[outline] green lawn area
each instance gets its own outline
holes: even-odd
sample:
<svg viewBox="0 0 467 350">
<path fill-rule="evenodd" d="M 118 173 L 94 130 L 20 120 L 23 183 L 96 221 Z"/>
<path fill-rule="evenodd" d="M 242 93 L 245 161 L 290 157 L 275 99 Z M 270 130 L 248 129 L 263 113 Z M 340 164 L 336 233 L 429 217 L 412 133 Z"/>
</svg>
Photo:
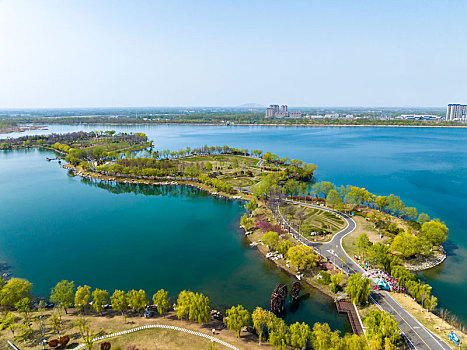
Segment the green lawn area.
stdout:
<svg viewBox="0 0 467 350">
<path fill-rule="evenodd" d="M 326 232 L 328 237 L 329 236 L 338 232 L 345 228 L 347 224 L 343 219 L 330 212 L 324 210 L 289 204 L 286 204 L 281 207 L 281 214 L 290 222 L 297 226 L 301 225 L 302 234 L 306 236 L 313 232 Z"/>
</svg>

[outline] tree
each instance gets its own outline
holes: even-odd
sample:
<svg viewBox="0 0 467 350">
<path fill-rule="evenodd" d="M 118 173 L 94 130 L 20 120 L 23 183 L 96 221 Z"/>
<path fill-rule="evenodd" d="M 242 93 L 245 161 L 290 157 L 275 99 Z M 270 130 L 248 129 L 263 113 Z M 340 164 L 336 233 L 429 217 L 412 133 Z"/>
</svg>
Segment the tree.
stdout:
<svg viewBox="0 0 467 350">
<path fill-rule="evenodd" d="M 210 318 L 210 313 L 209 298 L 205 296 L 201 293 L 194 293 L 190 291 L 182 291 L 179 295 L 177 300 L 176 311 L 177 317 L 180 319 L 187 318 L 191 321 L 195 321 L 201 324 L 207 322 Z"/>
<path fill-rule="evenodd" d="M 313 326 L 313 330 L 311 334 L 311 340 L 312 346 L 314 350 L 323 350 L 334 349 L 338 348 L 340 341 L 339 335 L 339 331 L 331 332 L 329 325 L 326 323 L 322 323 L 316 322 Z"/>
<path fill-rule="evenodd" d="M 415 220 L 416 217 L 417 219 L 418 212 L 416 208 L 414 207 L 405 207 L 403 211 L 404 216 L 410 219 L 411 220 Z"/>
<path fill-rule="evenodd" d="M 143 290 L 135 291 L 137 290 L 131 290 L 127 293 L 127 297 L 129 305 L 135 312 L 139 312 L 143 310 L 145 308 L 148 303 L 145 291 Z"/>
<path fill-rule="evenodd" d="M 57 284 L 51 291 L 50 301 L 58 305 L 63 308 L 67 315 L 67 309 L 73 304 L 75 292 L 74 290 L 75 288 L 74 281 L 70 282 L 66 280 L 62 280 L 62 281 L 57 283 Z"/>
<path fill-rule="evenodd" d="M 108 291 L 99 289 L 96 288 L 92 293 L 92 309 L 102 315 L 102 311 L 104 310 L 105 305 L 107 305 L 109 301 L 109 295 Z"/>
<path fill-rule="evenodd" d="M 229 309 L 226 312 L 227 317 L 224 318 L 224 322 L 229 330 L 233 330 L 238 338 L 240 334 L 242 327 L 247 326 L 250 322 L 250 313 L 241 305 L 236 306 L 238 307 L 233 306 Z"/>
<path fill-rule="evenodd" d="M 296 266 L 298 270 L 305 270 L 317 264 L 318 256 L 314 252 L 312 248 L 304 245 L 292 246 L 288 251 L 287 255 L 292 265 Z"/>
<path fill-rule="evenodd" d="M 375 203 L 378 207 L 380 211 L 384 211 L 385 209 L 389 204 L 388 198 L 385 196 L 377 196 L 375 200 Z"/>
<path fill-rule="evenodd" d="M 81 312 L 84 312 L 86 308 L 89 303 L 89 301 L 91 294 L 90 290 L 90 286 L 84 285 L 86 286 L 79 286 L 75 294 L 74 303 L 76 308 L 80 309 Z"/>
<path fill-rule="evenodd" d="M 438 246 L 446 240 L 448 235 L 448 231 L 449 231 L 444 222 L 442 222 L 438 219 L 434 219 L 430 221 L 422 224 L 421 230 L 421 234 L 429 240 L 434 246 Z"/>
<path fill-rule="evenodd" d="M 28 281 L 24 279 L 18 278 L 11 278 L 8 282 L 3 285 L 0 290 L 0 305 L 4 307 L 7 306 L 14 307 L 15 304 L 22 299 L 30 296 L 32 287 L 32 284 Z"/>
<path fill-rule="evenodd" d="M 8 329 L 12 332 L 13 338 L 15 335 L 16 323 L 16 319 L 15 315 L 11 312 L 7 312 L 7 313 L 3 315 L 0 319 L 0 330 L 7 329 Z"/>
<path fill-rule="evenodd" d="M 331 284 L 331 290 L 333 293 L 337 293 L 338 292 L 340 288 L 340 284 L 344 276 L 342 272 L 340 272 L 336 274 L 331 276 L 330 278 Z"/>
<path fill-rule="evenodd" d="M 259 339 L 260 346 L 263 339 L 264 330 L 270 322 L 271 318 L 275 317 L 271 312 L 263 309 L 257 306 L 251 316 L 252 317 L 253 325 L 258 335 Z"/>
<path fill-rule="evenodd" d="M 205 168 L 208 173 L 212 171 L 212 163 L 208 162 L 205 164 Z"/>
<path fill-rule="evenodd" d="M 397 322 L 394 317 L 385 311 L 375 310 L 377 309 L 372 309 L 364 321 L 364 324 L 366 328 L 368 337 L 370 340 L 375 338 L 380 340 L 382 344 L 389 343 L 395 346 L 399 345 L 401 338 Z"/>
<path fill-rule="evenodd" d="M 285 349 L 290 342 L 289 335 L 289 331 L 288 327 L 282 319 L 275 316 L 270 322 L 268 326 L 269 339 L 269 343 L 277 348 L 281 349 Z"/>
<path fill-rule="evenodd" d="M 292 243 L 287 239 L 282 239 L 284 240 L 281 240 L 277 247 L 277 251 L 284 256 L 286 256 L 288 252 L 288 250 L 292 247 Z"/>
<path fill-rule="evenodd" d="M 257 207 L 257 204 L 256 199 L 253 198 L 253 199 L 247 202 L 244 207 L 247 211 L 249 215 L 251 215 Z"/>
<path fill-rule="evenodd" d="M 327 197 L 331 190 L 335 190 L 336 188 L 336 186 L 330 182 L 328 181 L 320 181 L 322 182 L 315 183 L 312 187 L 313 191 L 319 196 L 321 194 L 325 197 Z"/>
<path fill-rule="evenodd" d="M 438 300 L 435 296 L 431 296 L 430 298 L 425 301 L 425 307 L 431 312 L 433 312 L 436 308 L 438 304 Z"/>
<path fill-rule="evenodd" d="M 311 337 L 311 331 L 309 326 L 303 322 L 301 325 L 299 322 L 297 322 L 289 326 L 290 334 L 290 344 L 293 348 L 297 349 L 301 349 L 306 347 L 308 342 Z"/>
<path fill-rule="evenodd" d="M 422 225 L 426 222 L 430 221 L 430 216 L 425 213 L 420 213 L 419 217 L 418 217 L 417 221 Z"/>
<path fill-rule="evenodd" d="M 261 242 L 268 246 L 269 250 L 271 251 L 275 250 L 279 242 L 279 238 L 278 233 L 273 231 L 270 231 L 266 233 L 262 236 Z"/>
<path fill-rule="evenodd" d="M 75 323 L 79 330 L 80 335 L 87 350 L 92 350 L 93 344 L 94 344 L 94 340 L 99 333 L 101 333 L 101 330 L 96 332 L 95 330 L 90 328 L 87 320 L 81 317 Z"/>
<path fill-rule="evenodd" d="M 326 201 L 327 205 L 332 207 L 333 209 L 338 206 L 342 204 L 342 200 L 339 195 L 337 191 L 334 189 L 332 189 L 329 193 L 326 199 Z"/>
<path fill-rule="evenodd" d="M 15 305 L 16 310 L 20 313 L 23 314 L 24 319 L 24 323 L 28 324 L 29 326 L 30 322 L 30 318 L 29 318 L 31 310 L 31 305 L 32 301 L 30 297 L 25 297 L 18 301 Z"/>
<path fill-rule="evenodd" d="M 417 251 L 417 241 L 418 241 L 417 237 L 409 233 L 404 231 L 397 235 L 394 239 L 391 245 L 391 249 L 400 253 L 403 257 L 407 258 L 413 256 Z"/>
<path fill-rule="evenodd" d="M 60 338 L 60 334 L 63 326 L 62 320 L 62 316 L 59 310 L 57 308 L 54 313 L 51 317 L 50 319 L 54 332 L 56 332 L 58 337 Z"/>
<path fill-rule="evenodd" d="M 154 304 L 157 308 L 158 311 L 160 315 L 162 315 L 166 313 L 170 304 L 170 300 L 168 297 L 168 292 L 163 289 L 158 290 L 153 296 L 153 300 Z"/>
<path fill-rule="evenodd" d="M 381 243 L 382 242 L 378 242 L 373 245 L 369 251 L 369 255 L 368 257 L 372 264 L 382 266 L 387 273 L 391 274 L 391 270 L 393 266 L 397 265 L 397 261 L 396 257 L 390 254 L 390 249 L 386 245 Z"/>
<path fill-rule="evenodd" d="M 254 226 L 254 222 L 252 218 L 250 218 L 246 213 L 241 217 L 240 224 L 246 231 L 250 231 Z"/>
<path fill-rule="evenodd" d="M 359 254 L 362 254 L 365 258 L 365 254 L 369 251 L 368 250 L 373 244 L 369 239 L 367 233 L 361 233 L 358 237 L 356 243 L 357 250 Z"/>
<path fill-rule="evenodd" d="M 359 273 L 350 276 L 348 280 L 347 285 L 346 291 L 351 300 L 354 304 L 358 304 L 360 305 L 368 301 L 368 297 L 371 291 L 371 280 L 365 276 Z"/>
<path fill-rule="evenodd" d="M 123 316 L 124 312 L 128 309 L 128 300 L 126 295 L 124 291 L 120 290 L 115 290 L 113 294 L 110 298 L 111 304 L 113 309 L 117 311 L 120 311 Z"/>
</svg>

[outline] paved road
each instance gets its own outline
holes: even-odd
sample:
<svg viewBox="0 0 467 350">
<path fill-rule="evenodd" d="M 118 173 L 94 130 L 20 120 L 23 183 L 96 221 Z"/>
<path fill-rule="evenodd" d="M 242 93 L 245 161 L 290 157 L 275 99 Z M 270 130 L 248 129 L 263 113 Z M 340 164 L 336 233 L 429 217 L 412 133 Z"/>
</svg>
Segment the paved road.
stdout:
<svg viewBox="0 0 467 350">
<path fill-rule="evenodd" d="M 444 350 L 451 349 L 447 344 L 428 330 L 422 325 L 409 313 L 387 292 L 371 292 L 370 299 L 382 309 L 395 316 L 401 330 L 404 334 L 408 341 L 414 349 L 432 350 Z M 321 255 L 327 258 L 347 274 L 358 273 L 364 272 L 363 268 L 354 261 L 344 250 L 342 244 L 342 239 L 356 228 L 356 224 L 354 220 L 346 214 L 326 208 L 294 201 L 287 201 L 287 202 L 328 211 L 332 212 L 341 217 L 347 222 L 348 226 L 336 234 L 329 242 L 321 243 L 301 241 L 304 243 L 315 248 Z M 295 230 L 294 234 L 299 234 Z"/>
</svg>

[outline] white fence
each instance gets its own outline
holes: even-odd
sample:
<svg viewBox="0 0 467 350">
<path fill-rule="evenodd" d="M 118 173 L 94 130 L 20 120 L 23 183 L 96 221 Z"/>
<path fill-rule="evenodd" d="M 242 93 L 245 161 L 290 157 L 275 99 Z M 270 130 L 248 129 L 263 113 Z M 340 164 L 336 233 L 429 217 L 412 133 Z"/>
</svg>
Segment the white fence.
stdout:
<svg viewBox="0 0 467 350">
<path fill-rule="evenodd" d="M 94 338 L 94 341 L 97 341 L 117 336 L 124 335 L 135 332 L 148 329 L 155 328 L 167 329 L 172 330 L 184 332 L 193 335 L 203 337 L 207 339 L 220 344 L 228 348 L 235 350 L 239 350 L 238 348 L 215 337 L 202 333 L 187 329 L 179 327 L 166 325 L 157 325 L 151 324 L 153 325 L 147 325 L 131 329 L 124 331 L 114 333 Z M 74 348 L 76 350 L 85 348 L 85 344 L 81 344 Z"/>
</svg>

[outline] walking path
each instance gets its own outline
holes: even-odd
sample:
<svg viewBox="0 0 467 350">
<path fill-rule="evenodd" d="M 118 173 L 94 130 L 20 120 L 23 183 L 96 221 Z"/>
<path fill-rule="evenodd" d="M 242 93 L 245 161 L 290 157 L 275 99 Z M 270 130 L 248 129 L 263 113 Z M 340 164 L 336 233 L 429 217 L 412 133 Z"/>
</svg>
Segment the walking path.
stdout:
<svg viewBox="0 0 467 350">
<path fill-rule="evenodd" d="M 143 330 L 154 328 L 159 328 L 173 330 L 187 333 L 193 335 L 203 337 L 207 339 L 222 345 L 233 350 L 239 350 L 238 348 L 213 336 L 191 330 L 184 328 L 173 326 L 167 325 L 154 324 L 138 327 L 124 331 L 119 332 L 106 335 L 100 337 L 94 338 L 94 341 L 97 341 L 109 338 L 127 334 Z M 84 342 L 83 344 L 80 344 L 74 348 L 76 350 L 83 349 L 85 346 Z"/>
<path fill-rule="evenodd" d="M 381 309 L 393 315 L 394 315 L 405 338 L 410 347 L 414 349 L 433 350 L 446 350 L 451 349 L 447 344 L 427 329 L 413 316 L 408 312 L 387 292 L 378 291 L 370 293 L 370 300 L 376 304 Z M 296 204 L 312 208 L 329 211 L 343 218 L 348 223 L 347 227 L 335 234 L 333 238 L 328 242 L 320 243 L 310 241 L 304 237 L 282 219 L 293 235 L 294 237 L 299 236 L 304 239 L 299 239 L 302 243 L 313 247 L 319 254 L 328 259 L 337 267 L 343 271 L 348 275 L 355 273 L 363 273 L 364 269 L 351 258 L 344 249 L 342 245 L 342 239 L 356 228 L 356 223 L 352 218 L 344 213 L 311 204 L 307 204 L 291 200 L 287 200 L 288 203 Z"/>
</svg>

